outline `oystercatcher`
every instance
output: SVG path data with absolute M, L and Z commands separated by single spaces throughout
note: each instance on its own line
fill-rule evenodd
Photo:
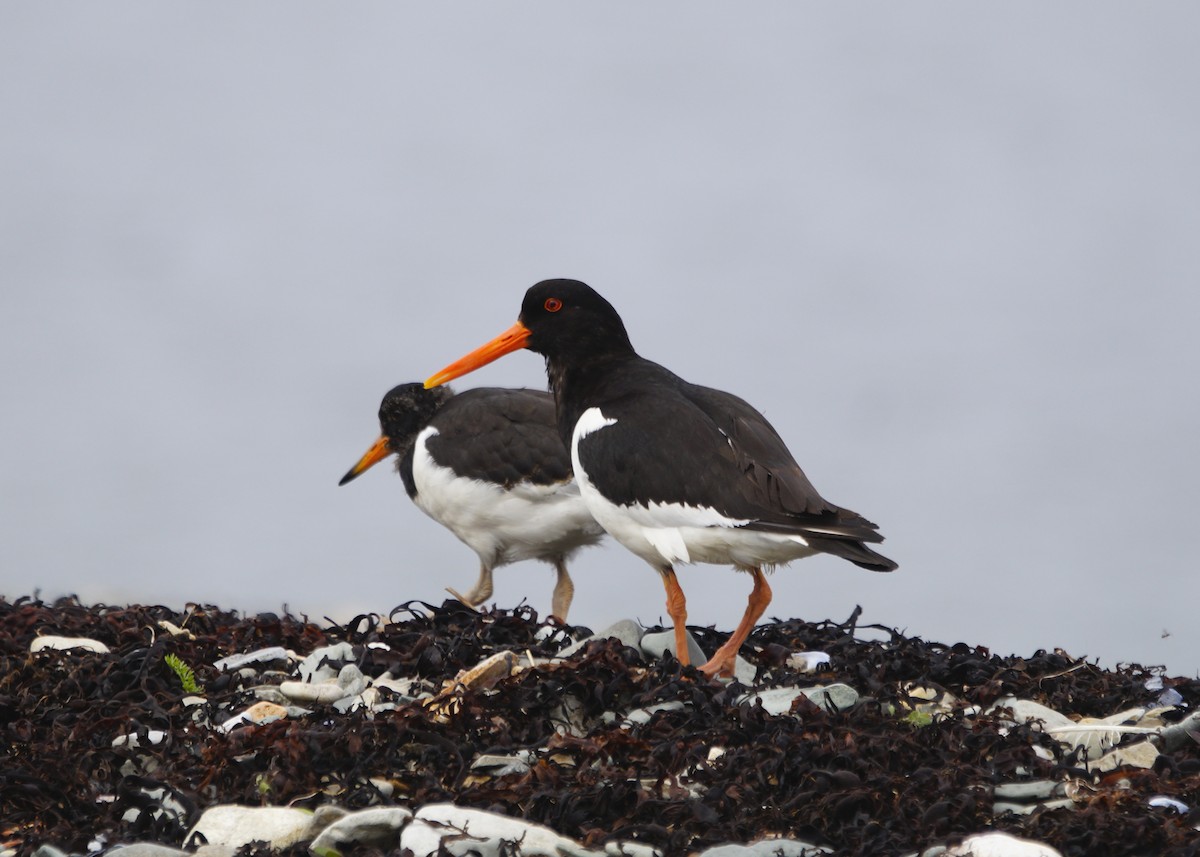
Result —
M 428 379 L 425 386 L 433 388 L 523 347 L 545 356 L 550 389 L 555 393 L 559 431 L 571 454 L 575 476 L 588 509 L 609 534 L 660 572 L 667 594 L 667 610 L 673 621 L 678 657 L 687 664 L 686 601 L 673 569 L 676 562 L 729 564 L 753 576 L 753 588 L 745 614 L 730 639 L 700 668 L 708 675 L 732 676 L 735 655 L 772 598 L 762 569 L 818 553 L 831 553 L 872 571 L 892 571 L 898 565 L 865 545 L 882 541 L 875 524 L 820 497 L 773 426 L 744 400 L 726 392 L 692 384 L 635 353 L 620 317 L 606 299 L 580 281 L 559 279 L 540 282 L 526 292 L 518 322 L 501 335 Z
M 579 548 L 599 542 L 604 532 L 588 511 L 573 480 L 569 456 L 555 428 L 555 406 L 552 398 L 542 390 L 477 388 L 456 395 L 448 388 L 429 390 L 417 382 L 397 386 L 386 394 L 378 411 L 382 435 L 338 484 L 342 486 L 391 454 L 398 455 L 397 468 L 410 498 L 421 510 L 455 534 L 477 554 L 481 564 L 479 580 L 465 596 L 450 588 L 449 593 L 474 609 L 492 595 L 492 569 L 522 560 L 537 559 L 551 563 L 558 574 L 552 600 L 552 614 L 565 623 L 574 589 L 565 561 Z

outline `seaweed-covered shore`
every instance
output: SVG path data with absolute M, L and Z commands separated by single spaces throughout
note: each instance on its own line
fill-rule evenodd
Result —
M 1110 671 L 1054 651 L 1004 658 L 972 644 L 945 645 L 848 622 L 787 620 L 759 626 L 742 652 L 756 670 L 752 685 L 712 683 L 670 657 L 654 658 L 614 638 L 594 639 L 562 661 L 554 656 L 588 630 L 541 623 L 530 608 L 473 612 L 450 600 L 440 606 L 413 603 L 337 626 L 288 615 L 245 615 L 214 607 L 114 606 L 0 597 L 0 850 L 25 854 L 47 844 L 74 854 L 140 841 L 180 846 L 205 809 L 217 805 L 365 808 L 453 803 L 542 824 L 590 848 L 613 842 L 644 843 L 667 855 L 698 853 L 710 846 L 779 837 L 824 846 L 837 855 L 910 854 L 990 829 L 1043 842 L 1065 855 L 1192 855 L 1200 852 L 1200 732 L 1189 719 L 1200 706 L 1200 682 L 1133 665 Z M 342 642 L 332 673 L 352 665 L 374 704 L 311 700 L 260 722 L 239 716 L 295 676 L 295 660 Z M 821 704 L 821 696 L 797 695 L 786 710 L 773 713 L 750 691 L 836 685 L 856 691 L 853 705 Z M 1041 704 L 1085 728 L 1053 730 L 1013 715 L 1011 700 Z M 455 680 L 461 672 L 506 651 L 515 667 L 480 685 Z M 1046 783 L 1057 799 L 1021 807 L 1001 800 L 1024 784 Z M 95 640 L 109 650 L 30 648 L 46 635 Z M 726 635 L 693 627 L 701 646 L 710 653 Z M 284 651 L 234 668 L 230 655 Z M 801 666 L 794 652 L 827 654 L 827 663 Z M 485 766 L 482 757 L 524 759 L 523 764 Z M 1141 744 L 1150 756 L 1111 754 Z M 1100 733 L 1104 747 L 1076 737 Z M 359 853 L 400 853 L 361 845 Z

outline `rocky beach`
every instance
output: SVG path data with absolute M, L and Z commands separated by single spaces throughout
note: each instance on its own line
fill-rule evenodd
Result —
M 753 631 L 732 683 L 711 682 L 667 653 L 671 633 L 625 620 L 598 631 L 541 621 L 531 609 L 471 611 L 456 602 L 406 604 L 342 624 L 289 615 L 247 615 L 211 606 L 114 606 L 0 597 L 0 855 L 122 855 L 132 857 L 253 854 L 710 855 L 1192 855 L 1200 853 L 1200 682 L 1136 664 L 1108 670 L 1060 651 L 1001 657 L 976 643 L 938 644 L 851 617 L 843 621 L 772 620 Z M 727 634 L 692 627 L 695 644 L 710 654 Z

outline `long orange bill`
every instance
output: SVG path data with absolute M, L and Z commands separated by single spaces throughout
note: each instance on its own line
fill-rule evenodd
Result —
M 362 457 L 342 478 L 338 484 L 343 485 L 353 480 L 375 464 L 391 455 L 392 451 L 389 446 L 389 437 L 381 436 Z
M 475 370 L 507 354 L 527 346 L 531 332 L 522 322 L 518 321 L 506 331 L 484 345 L 444 368 L 424 382 L 425 389 L 431 389 Z

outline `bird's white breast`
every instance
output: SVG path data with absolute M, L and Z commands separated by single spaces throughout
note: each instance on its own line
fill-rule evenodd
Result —
M 550 560 L 597 541 L 603 532 L 582 501 L 578 487 L 572 480 L 544 486 L 522 481 L 508 489 L 490 482 L 458 476 L 453 470 L 434 461 L 427 448 L 427 441 L 437 433 L 436 427 L 428 426 L 418 436 L 414 444 L 413 477 L 417 492 L 414 502 L 421 510 L 450 530 L 480 556 L 481 561 L 490 566 L 498 566 L 526 559 Z

